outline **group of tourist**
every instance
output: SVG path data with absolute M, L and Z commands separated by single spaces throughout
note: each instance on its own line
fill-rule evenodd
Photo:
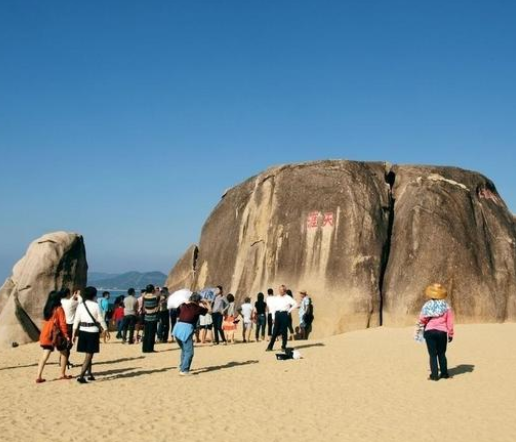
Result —
M 171 298 L 167 289 L 148 285 L 137 299 L 135 289 L 129 289 L 126 296 L 116 298 L 113 309 L 109 303 L 110 293 L 105 291 L 96 303 L 97 291 L 94 287 L 87 287 L 83 292 L 76 290 L 72 293 L 67 289 L 51 292 L 44 309 L 44 324 L 40 337 L 40 344 L 43 349 L 43 354 L 38 365 L 37 383 L 44 383 L 43 370 L 51 352 L 57 349 L 60 353 L 61 379 L 71 379 L 65 369 L 72 366 L 69 360 L 71 350 L 77 340 L 77 352 L 86 354 L 77 381 L 83 383 L 95 380 L 92 370 L 93 357 L 99 350 L 100 339 L 110 340 L 109 324 L 113 326 L 123 343 L 133 344 L 141 341 L 143 353 L 153 353 L 156 339 L 161 342 L 176 341 L 181 349 L 180 374 L 188 375 L 194 352 L 194 340 L 201 344 L 211 340 L 213 345 L 236 343 L 235 334 L 241 322 L 243 342 L 250 342 L 254 327 L 256 342 L 265 339 L 266 327 L 270 342 L 267 349 L 271 351 L 277 338 L 282 335 L 282 349 L 286 348 L 289 330 L 293 335 L 292 320 L 292 311 L 299 307 L 300 323 L 297 339 L 308 339 L 313 320 L 313 305 L 305 290 L 300 292 L 301 299 L 299 304 L 294 300 L 290 291 L 282 284 L 276 296 L 271 288 L 265 301 L 263 293 L 259 293 L 253 305 L 249 296 L 237 309 L 233 293 L 225 295 L 221 286 L 193 294 L 179 306 L 168 305 Z
M 99 343 L 102 337 L 106 341 L 110 339 L 109 322 L 112 321 L 122 342 L 131 344 L 141 339 L 143 353 L 153 353 L 156 337 L 162 342 L 175 339 L 181 350 L 179 373 L 184 376 L 189 374 L 194 354 L 194 339 L 199 343 L 206 343 L 209 337 L 214 345 L 234 343 L 238 323 L 242 323 L 242 342 L 250 342 L 253 328 L 256 341 L 264 340 L 267 333 L 269 340 L 266 350 L 272 351 L 277 339 L 281 336 L 281 349 L 286 351 L 289 338 L 308 339 L 311 332 L 314 317 L 312 300 L 304 290 L 299 292 L 300 298 L 298 303 L 284 284 L 280 286 L 277 295 L 272 289 L 268 289 L 266 298 L 263 293 L 258 293 L 257 299 L 253 304 L 248 296 L 237 309 L 234 294 L 224 295 L 222 286 L 192 294 L 179 305 L 173 305 L 167 289 L 148 285 L 137 299 L 134 289 L 128 289 L 127 296 L 116 299 L 114 311 L 109 315 L 109 293 L 105 292 L 99 302 L 95 302 L 97 291 L 95 287 L 88 287 L 83 291 L 76 290 L 72 293 L 68 289 L 50 292 L 43 312 L 44 320 L 40 336 L 40 343 L 43 353 L 39 362 L 36 383 L 44 383 L 43 370 L 53 350 L 60 351 L 60 379 L 72 379 L 66 373 L 71 349 L 77 340 L 77 351 L 85 355 L 77 381 L 82 384 L 95 380 L 92 369 L 94 355 L 99 352 Z M 441 284 L 432 284 L 424 291 L 429 300 L 424 304 L 419 318 L 416 335 L 417 340 L 425 340 L 430 358 L 431 381 L 449 377 L 446 358 L 446 347 L 453 339 L 453 312 L 446 301 L 447 291 Z M 299 313 L 299 326 L 295 333 L 293 327 L 292 314 L 297 308 Z M 143 330 L 143 336 L 138 335 Z

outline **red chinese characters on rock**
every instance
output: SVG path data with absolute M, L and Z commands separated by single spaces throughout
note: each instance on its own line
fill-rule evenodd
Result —
M 333 227 L 334 225 L 334 214 L 330 212 L 324 214 L 323 223 L 323 227 L 329 226 Z
M 307 229 L 314 229 L 320 226 L 324 228 L 325 227 L 334 227 L 334 213 L 330 212 L 324 212 L 313 211 L 308 214 L 307 221 Z M 321 220 L 321 222 L 318 221 Z
M 307 226 L 309 229 L 316 228 L 317 228 L 318 224 L 319 212 L 310 212 L 307 219 Z

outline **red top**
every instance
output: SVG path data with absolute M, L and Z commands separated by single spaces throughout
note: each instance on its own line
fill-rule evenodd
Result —
M 48 321 L 44 321 L 42 329 L 40 335 L 39 343 L 43 346 L 53 346 L 52 337 L 53 339 L 53 329 L 54 323 L 59 327 L 64 335 L 69 337 L 67 331 L 67 327 L 65 313 L 62 307 L 60 306 L 55 308 L 52 316 Z
M 116 321 L 120 320 L 124 318 L 124 307 L 119 306 L 119 307 L 116 308 L 113 314 L 113 320 Z
M 205 308 L 193 303 L 188 303 L 180 306 L 178 319 L 180 322 L 187 323 L 195 325 L 198 320 L 200 315 L 205 315 L 209 311 Z

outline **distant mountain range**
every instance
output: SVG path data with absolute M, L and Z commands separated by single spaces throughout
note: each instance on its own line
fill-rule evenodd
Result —
M 121 274 L 114 274 L 98 272 L 88 272 L 88 285 L 92 285 L 98 288 L 118 290 L 125 290 L 131 287 L 137 289 L 145 288 L 146 285 L 151 284 L 158 286 L 164 286 L 167 276 L 163 273 L 158 271 L 148 272 L 143 272 L 131 271 Z

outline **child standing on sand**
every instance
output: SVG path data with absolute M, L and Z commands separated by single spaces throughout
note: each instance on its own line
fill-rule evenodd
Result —
M 250 342 L 252 329 L 253 307 L 251 303 L 251 297 L 246 297 L 244 301 L 240 308 L 240 312 L 243 319 L 243 325 L 242 329 L 243 343 Z
M 419 318 L 418 329 L 417 333 L 422 333 L 427 345 L 429 356 L 431 374 L 428 380 L 437 381 L 441 378 L 445 379 L 449 378 L 446 355 L 447 344 L 452 342 L 454 334 L 454 318 L 452 310 L 446 301 L 447 293 L 446 289 L 440 284 L 432 284 L 426 288 L 425 295 L 431 299 L 423 305 Z
M 235 333 L 237 326 L 236 312 L 235 305 L 235 300 L 234 296 L 230 292 L 226 298 L 229 304 L 228 305 L 224 319 L 222 328 L 226 336 L 227 342 L 234 344 L 235 342 Z
M 124 305 L 121 303 L 119 303 L 114 310 L 113 317 L 113 322 L 117 332 L 116 338 L 118 339 L 122 339 L 122 335 L 124 319 Z

